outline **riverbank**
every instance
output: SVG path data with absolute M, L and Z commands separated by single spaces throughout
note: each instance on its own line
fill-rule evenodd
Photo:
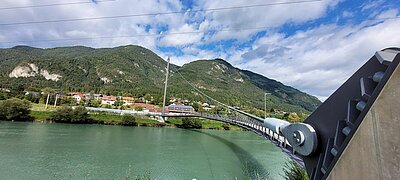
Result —
M 182 119 L 176 118 L 171 118 L 167 119 L 165 123 L 162 123 L 158 121 L 139 116 L 136 119 L 137 126 L 152 127 L 168 127 L 177 128 L 181 127 L 182 123 Z M 95 121 L 91 124 L 112 125 L 122 125 L 122 116 L 117 114 L 105 113 L 101 113 L 95 112 L 97 113 L 89 113 L 91 118 Z M 238 126 L 230 125 L 226 125 L 226 123 L 210 120 L 204 119 L 200 119 L 202 125 L 202 129 L 226 130 L 240 131 L 244 130 Z M 35 122 L 50 122 L 48 120 L 53 112 L 54 111 L 50 111 L 32 110 L 31 115 L 34 119 Z

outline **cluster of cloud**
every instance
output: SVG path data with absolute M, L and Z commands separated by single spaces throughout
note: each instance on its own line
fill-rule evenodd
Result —
M 238 67 L 256 72 L 284 83 L 316 96 L 323 101 L 377 50 L 391 46 L 400 46 L 400 36 L 396 35 L 400 29 L 399 6 L 387 0 L 373 0 L 357 3 L 347 0 L 325 0 L 296 3 L 278 0 L 274 1 L 256 0 L 250 2 L 243 0 L 232 1 L 226 0 L 219 1 L 207 0 L 190 1 L 168 0 L 118 0 L 106 2 L 99 1 L 91 4 L 67 5 L 36 8 L 10 9 L 1 9 L 1 7 L 16 7 L 37 4 L 35 0 L 5 0 L 0 7 L 0 47 L 9 47 L 21 44 L 42 47 L 81 45 L 96 47 L 112 47 L 129 44 L 136 44 L 149 48 L 163 57 L 171 56 L 173 63 L 180 65 L 199 59 L 223 58 Z M 1 25 L 9 23 L 63 19 L 76 19 L 90 17 L 103 17 L 125 15 L 161 13 L 159 12 L 184 12 L 178 13 L 83 21 L 52 23 L 41 23 L 21 25 Z M 122 38 L 99 38 L 83 40 L 37 41 L 56 39 L 73 39 L 110 36 Z M 41 4 L 52 4 L 51 0 L 44 0 Z M 245 8 L 235 8 L 241 6 L 252 6 Z M 233 7 L 226 9 L 219 8 Z

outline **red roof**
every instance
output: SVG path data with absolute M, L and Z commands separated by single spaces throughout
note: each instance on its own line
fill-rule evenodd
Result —
M 103 95 L 102 100 L 109 101 L 116 101 L 117 98 L 114 96 L 104 96 Z
M 155 106 L 151 104 L 139 103 L 134 103 L 134 105 L 132 106 L 137 107 L 142 107 L 150 111 L 154 110 L 155 108 Z
M 124 97 L 121 99 L 128 101 L 134 101 L 135 99 L 131 97 Z
M 85 96 L 83 93 L 77 92 L 72 92 L 68 93 L 68 95 L 74 96 L 78 95 L 79 96 L 83 99 Z

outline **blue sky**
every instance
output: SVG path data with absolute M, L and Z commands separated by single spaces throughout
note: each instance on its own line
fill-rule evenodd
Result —
M 174 0 L 128 0 L 88 1 L 93 3 L 32 8 L 1 9 L 1 7 L 16 7 L 55 3 L 49 0 L 36 1 L 32 0 L 5 0 L 0 7 L 0 24 L 20 22 L 98 17 L 180 11 L 185 13 L 96 20 L 2 26 L 0 30 L 0 47 L 4 48 L 22 44 L 43 48 L 80 45 L 95 47 L 112 47 L 130 44 L 136 44 L 149 48 L 164 58 L 171 56 L 172 62 L 181 65 L 199 59 L 223 58 L 238 68 L 250 70 L 277 80 L 313 95 L 323 100 L 337 88 L 376 51 L 391 46 L 400 46 L 400 12 L 400 0 L 326 0 L 289 4 L 284 2 L 295 2 L 300 0 L 223 0 L 219 1 L 211 0 L 184 1 Z M 248 6 L 263 5 L 258 7 L 229 9 L 216 11 L 195 11 L 193 10 Z M 133 36 L 122 38 L 78 40 L 61 40 L 110 36 Z M 278 5 L 265 5 L 265 4 L 281 3 Z M 179 33 L 174 35 L 161 35 L 171 33 Z M 56 1 L 60 3 L 73 1 Z M 41 40 L 58 40 L 56 41 L 39 41 Z

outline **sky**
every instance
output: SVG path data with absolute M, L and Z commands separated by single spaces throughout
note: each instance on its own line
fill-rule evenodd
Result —
M 164 58 L 171 57 L 171 62 L 180 65 L 200 59 L 209 59 L 222 58 L 238 68 L 253 71 L 315 96 L 323 101 L 328 97 L 377 51 L 389 47 L 400 47 L 400 0 L 255 0 L 251 1 L 239 0 L 111 0 L 64 0 L 60 1 L 40 0 L 2 0 L 0 7 L 0 48 L 7 48 L 19 45 L 26 45 L 44 48 L 81 45 L 98 48 L 119 46 L 132 44 L 146 47 Z

